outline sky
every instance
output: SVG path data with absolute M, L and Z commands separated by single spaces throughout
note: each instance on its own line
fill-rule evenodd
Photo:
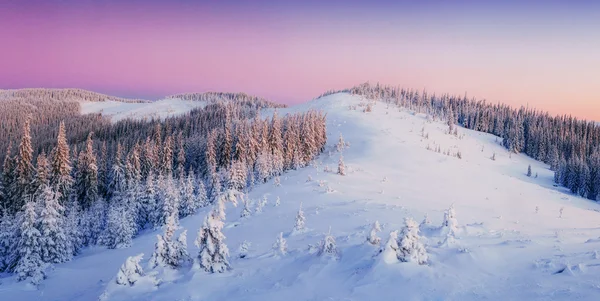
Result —
M 588 119 L 600 120 L 600 1 L 493 1 L 406 1 L 306 0 L 302 1 L 244 0 L 201 1 L 117 0 L 0 0 L 0 88 L 48 87 L 53 88 L 76 87 L 118 96 L 157 99 L 173 93 L 214 91 L 243 92 L 263 96 L 278 102 L 292 104 L 309 100 L 327 90 L 347 88 L 367 81 L 444 93 L 459 94 L 517 106 L 526 105 L 546 110 L 554 114 L 569 114 Z

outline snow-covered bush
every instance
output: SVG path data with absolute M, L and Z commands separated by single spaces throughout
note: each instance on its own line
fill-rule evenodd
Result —
M 442 236 L 456 236 L 456 234 L 458 230 L 458 223 L 456 217 L 456 213 L 454 209 L 454 205 L 452 205 L 449 209 L 445 211 L 444 215 L 444 219 L 441 227 L 440 232 Z
M 133 286 L 144 274 L 143 270 L 139 263 L 143 257 L 144 253 L 142 253 L 135 256 L 131 256 L 127 258 L 125 262 L 120 268 L 115 280 L 117 284 L 127 286 Z
M 330 228 L 329 232 L 320 243 L 318 255 L 321 256 L 335 258 L 339 257 L 339 253 L 337 248 L 335 239 L 331 234 L 331 230 Z
M 338 174 L 343 176 L 346 175 L 345 166 L 345 164 L 343 160 L 343 156 L 341 154 L 339 159 L 338 166 L 338 170 L 337 172 Z
M 281 202 L 280 198 L 278 195 L 274 204 L 275 208 L 276 207 L 280 206 Z
M 250 216 L 252 212 L 251 213 L 250 204 L 250 200 L 245 198 L 243 198 L 242 201 L 244 205 L 244 206 L 240 215 L 241 218 L 245 218 Z
M 305 231 L 305 218 L 304 213 L 302 209 L 302 204 L 301 202 L 295 221 L 294 230 L 293 228 L 293 233 L 301 233 Z
M 375 221 L 372 226 L 372 229 L 371 229 L 367 238 L 367 240 L 370 244 L 375 245 L 379 245 L 381 241 L 381 238 L 377 236 L 377 233 L 381 231 L 381 229 L 380 225 L 378 221 Z
M 397 253 L 399 248 L 397 239 L 398 233 L 398 231 L 391 231 L 388 239 L 386 243 L 380 252 L 380 255 L 383 261 L 384 262 L 388 264 L 394 263 L 398 262 L 398 253 Z
M 285 239 L 283 237 L 283 232 L 280 232 L 275 243 L 273 245 L 273 249 L 276 255 L 282 256 L 286 254 L 287 252 L 287 243 Z
M 246 258 L 248 254 L 251 243 L 247 241 L 243 241 L 240 245 L 238 249 L 239 258 Z
M 411 218 L 405 218 L 405 226 L 401 233 L 400 239 L 398 243 L 398 259 L 403 262 L 415 262 L 422 265 L 427 263 L 428 258 L 425 247 L 420 240 L 418 224 Z
M 157 235 L 157 241 L 155 245 L 155 249 L 150 260 L 149 264 L 151 268 L 164 267 L 177 268 L 190 260 L 187 248 L 187 230 L 184 230 L 180 235 L 176 242 L 172 240 L 176 229 L 175 221 L 175 217 L 168 217 L 164 235 Z

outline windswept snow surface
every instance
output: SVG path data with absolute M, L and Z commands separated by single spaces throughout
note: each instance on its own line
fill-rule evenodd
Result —
M 81 102 L 81 114 L 96 113 L 101 113 L 105 116 L 110 117 L 112 122 L 116 122 L 123 119 L 130 118 L 138 119 L 153 118 L 158 118 L 163 119 L 167 117 L 183 114 L 195 108 L 205 106 L 207 102 L 195 101 L 190 101 L 178 99 L 165 99 L 146 103 L 129 103 L 112 101 L 96 102 Z
M 277 188 L 272 182 L 256 187 L 249 195 L 252 200 L 259 200 L 266 193 L 269 200 L 262 213 L 240 219 L 241 206 L 235 207 L 228 203 L 224 232 L 231 254 L 232 271 L 222 274 L 209 274 L 191 267 L 175 271 L 160 271 L 156 277 L 163 280 L 157 287 L 151 284 L 115 289 L 111 284 L 105 300 L 509 300 L 600 300 L 600 213 L 598 204 L 572 195 L 552 185 L 552 173 L 547 166 L 522 155 L 509 155 L 494 136 L 459 128 L 462 139 L 445 133 L 447 126 L 440 122 L 427 123 L 425 116 L 377 102 L 370 114 L 348 108 L 361 102 L 360 97 L 346 94 L 334 94 L 296 107 L 278 110 L 280 114 L 313 108 L 324 110 L 328 118 L 328 149 L 312 166 L 285 174 Z M 146 254 L 141 263 L 145 268 L 152 253 L 156 231 L 135 238 L 133 247 L 119 250 L 89 249 L 72 261 L 55 267 L 37 290 L 24 283 L 17 283 L 14 277 L 2 279 L 0 294 L 2 300 L 96 300 L 106 289 L 127 257 L 142 253 Z M 379 235 L 384 246 L 391 231 L 400 230 L 405 217 L 412 217 L 419 223 L 427 212 L 432 225 L 420 231 L 429 256 L 429 265 L 422 266 L 385 260 L 378 255 L 379 248 L 365 242 L 375 220 L 379 220 L 383 230 Z M 443 239 L 436 228 L 442 223 L 444 211 L 454 203 L 459 227 L 454 242 L 439 245 Z M 209 208 L 204 208 L 200 213 L 182 220 L 180 231 L 187 229 L 190 255 L 197 255 L 197 249 L 193 244 L 197 230 Z M 318 257 L 315 248 L 331 228 L 339 253 L 338 259 Z M 343 152 L 347 176 L 336 175 L 339 156 L 334 147 L 341 132 L 349 145 Z M 291 233 L 300 202 L 306 217 L 306 233 Z M 287 255 L 275 255 L 272 247 L 281 231 L 287 242 Z M 462 152 L 462 159 L 427 150 L 428 145 Z M 238 247 L 244 240 L 251 243 L 247 258 L 238 258 Z M 524 175 L 530 163 L 537 178 Z M 273 206 L 278 195 L 281 199 L 281 206 Z M 429 139 L 422 138 L 421 131 L 424 127 Z M 560 207 L 564 207 L 563 217 L 559 218 Z M 489 159 L 495 151 L 496 161 Z

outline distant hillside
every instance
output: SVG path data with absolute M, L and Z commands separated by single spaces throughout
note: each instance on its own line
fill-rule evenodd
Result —
M 70 88 L 64 89 L 34 88 L 25 88 L 27 89 L 22 89 L 0 90 L 0 99 L 15 98 L 15 97 L 22 98 L 34 98 L 40 100 L 50 100 L 73 101 L 84 101 L 93 102 L 114 101 L 132 103 L 140 103 L 151 102 L 148 100 L 123 98 L 99 93 L 81 89 Z
M 252 106 L 256 108 L 284 108 L 288 106 L 281 104 L 275 103 L 264 98 L 259 97 L 246 94 L 247 93 L 235 93 L 213 92 L 204 92 L 202 93 L 183 93 L 171 95 L 166 97 L 168 99 L 176 99 L 196 101 L 205 101 L 211 103 L 217 102 L 221 100 L 227 101 L 231 101 L 242 104 L 240 105 Z

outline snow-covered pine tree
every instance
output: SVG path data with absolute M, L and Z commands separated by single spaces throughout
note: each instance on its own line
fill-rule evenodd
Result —
M 337 172 L 338 174 L 343 176 L 346 175 L 345 169 L 345 165 L 343 159 L 343 157 L 340 153 L 340 156 L 338 164 L 338 170 Z
M 228 188 L 231 189 L 236 190 L 241 192 L 245 190 L 247 181 L 246 177 L 247 173 L 246 167 L 244 163 L 240 161 L 234 161 L 231 165 L 228 171 Z
M 301 233 L 305 231 L 305 218 L 304 213 L 302 209 L 302 203 L 300 203 L 300 207 L 297 214 L 295 221 L 294 230 L 293 228 L 293 233 Z
M 167 220 L 164 235 L 157 235 L 157 242 L 155 245 L 155 249 L 149 263 L 151 268 L 162 267 L 168 267 L 176 269 L 189 260 L 189 255 L 187 249 L 187 231 L 184 230 L 180 235 L 177 241 L 173 240 L 176 229 L 176 216 L 170 216 Z
M 265 152 L 261 152 L 258 156 L 256 164 L 256 177 L 258 182 L 261 183 L 265 183 L 272 174 L 272 155 L 269 154 Z
M 36 175 L 34 181 L 34 187 L 35 191 L 34 195 L 38 195 L 42 193 L 42 189 L 49 184 L 50 170 L 50 165 L 44 152 L 38 155 L 36 165 Z
M 427 264 L 428 258 L 427 253 L 425 248 L 420 240 L 418 224 L 411 218 L 405 218 L 405 228 L 402 230 L 400 240 L 398 244 L 399 247 L 397 251 L 398 259 L 403 262 L 415 262 L 421 265 Z
M 398 262 L 398 252 L 399 248 L 398 241 L 398 231 L 391 231 L 388 239 L 385 245 L 380 252 L 381 255 L 384 262 L 388 264 L 394 263 Z
M 190 171 L 185 179 L 180 180 L 181 198 L 180 207 L 179 211 L 180 217 L 185 217 L 193 214 L 198 210 L 196 199 L 197 199 L 194 193 L 194 183 L 195 181 L 193 173 Z
M 453 204 L 449 209 L 445 211 L 444 216 L 444 220 L 442 224 L 441 231 L 441 235 L 446 235 L 455 236 L 458 230 L 458 223 L 456 217 L 456 213 Z
M 280 232 L 275 243 L 273 244 L 273 248 L 275 255 L 282 256 L 286 255 L 287 253 L 287 243 L 285 239 L 283 237 L 283 232 Z
M 159 224 L 160 216 L 160 212 L 157 207 L 157 200 L 158 194 L 155 181 L 154 173 L 153 171 L 149 171 L 144 187 L 144 191 L 140 197 L 140 198 L 137 222 L 138 220 L 138 228 L 142 229 L 148 226 L 153 227 Z
M 342 152 L 344 150 L 345 146 L 345 143 L 342 135 L 341 132 L 338 141 L 338 143 L 336 145 L 336 149 L 338 152 Z
M 381 231 L 381 227 L 378 221 L 375 221 L 373 224 L 368 236 L 367 239 L 368 242 L 373 245 L 379 245 L 381 240 L 381 238 L 377 236 L 377 233 Z
M 331 226 L 328 233 L 323 239 L 320 244 L 318 255 L 321 256 L 336 258 L 339 256 L 339 252 L 338 252 L 335 239 L 331 234 Z
M 264 196 L 256 202 L 256 206 L 255 211 L 258 215 L 259 214 L 263 212 L 263 209 L 267 203 L 267 197 L 266 195 L 262 195 Z
M 252 213 L 250 207 L 250 200 L 244 197 L 242 198 L 242 202 L 244 206 L 241 213 L 240 217 L 243 218 L 245 218 L 251 216 Z
M 281 202 L 280 198 L 278 195 L 274 204 L 275 208 L 276 207 L 280 206 Z
M 172 138 L 171 136 L 167 136 L 163 144 L 161 162 L 161 174 L 168 178 L 173 176 L 173 145 Z
M 16 245 L 15 241 L 17 232 L 16 223 L 14 216 L 9 214 L 6 210 L 3 209 L 3 213 L 0 217 L 0 272 L 3 272 L 13 268 L 12 267 L 15 263 L 16 259 L 15 246 Z
M 251 245 L 250 242 L 244 240 L 240 245 L 238 249 L 239 257 L 239 258 L 243 258 L 242 259 L 247 257 L 250 246 Z
M 195 201 L 195 206 L 196 208 L 200 208 L 204 207 L 208 205 L 208 199 L 206 189 L 203 181 L 201 179 L 198 183 L 197 191 Z
M 133 237 L 137 231 L 137 226 L 134 215 L 136 211 L 131 208 L 129 200 L 121 200 L 121 203 L 113 202 L 109 205 L 107 217 L 107 222 L 105 232 L 102 241 L 107 247 L 112 249 L 119 248 L 126 248 L 131 246 Z
M 65 216 L 66 224 L 66 235 L 68 238 L 68 248 L 70 252 L 73 256 L 79 254 L 80 249 L 83 247 L 83 234 L 80 227 L 82 216 L 80 207 L 78 202 L 71 197 L 71 201 L 67 204 L 66 217 Z
M 64 122 L 61 122 L 59 126 L 59 130 L 57 138 L 57 144 L 52 152 L 53 156 L 51 166 L 51 170 L 50 183 L 54 191 L 61 195 L 60 202 L 62 206 L 65 206 L 71 193 L 71 188 L 73 184 L 73 180 L 71 174 L 72 167 L 71 167 L 69 147 L 67 141 L 66 132 Z
M 6 208 L 8 214 L 12 214 L 15 212 L 12 212 L 10 206 L 13 202 L 14 198 L 11 191 L 13 184 L 15 180 L 15 169 L 16 161 L 12 154 L 12 141 L 9 141 L 5 155 L 2 171 L 2 194 L 1 192 L 2 200 L 2 208 Z
M 17 212 L 24 206 L 24 202 L 33 195 L 34 191 L 33 187 L 34 173 L 35 171 L 32 163 L 33 157 L 33 152 L 30 133 L 30 118 L 28 117 L 25 122 L 23 133 L 16 157 L 16 163 L 14 171 L 14 178 L 15 180 L 12 187 L 10 187 L 10 192 L 12 196 L 12 203 L 9 208 L 11 212 Z
M 66 226 L 66 222 L 62 213 L 63 209 L 58 200 L 60 196 L 52 190 L 50 186 L 46 185 L 42 190 L 42 192 L 38 197 L 37 203 L 41 205 L 42 209 L 38 221 L 40 236 L 39 242 L 42 260 L 47 263 L 62 263 L 70 260 L 73 254 L 69 253 L 69 240 L 65 231 Z
M 532 176 L 532 169 L 531 165 L 528 165 L 527 176 L 530 177 Z
M 106 217 L 107 205 L 103 198 L 99 198 L 93 203 L 92 207 L 84 211 L 83 214 L 81 227 L 83 236 L 83 245 L 86 246 L 95 245 L 99 243 L 99 240 L 105 228 L 106 224 Z
M 277 114 L 277 111 L 275 111 L 272 117 L 268 140 L 269 149 L 272 157 L 272 175 L 280 175 L 284 170 L 283 144 L 282 135 L 281 121 Z
M 78 165 L 78 176 L 75 180 L 76 195 L 80 203 L 82 209 L 86 210 L 92 206 L 99 196 L 98 189 L 98 168 L 93 147 L 92 135 L 91 132 L 88 136 L 86 143 L 86 148 L 79 154 Z
M 203 226 L 199 229 L 197 238 L 195 244 L 199 249 L 198 260 L 199 266 L 207 272 L 214 273 L 222 273 L 230 269 L 231 269 L 228 259 L 229 255 L 229 251 L 224 241 L 225 237 L 222 232 L 223 226 L 223 221 L 217 209 L 213 209 L 213 211 L 205 218 Z
M 25 203 L 22 214 L 20 212 L 18 238 L 16 242 L 16 250 L 17 260 L 13 272 L 17 274 L 17 280 L 22 281 L 28 279 L 35 285 L 45 278 L 45 271 L 46 265 L 42 260 L 40 244 L 41 234 L 35 226 L 37 223 L 37 216 L 34 202 L 30 200 Z
M 135 256 L 131 256 L 127 258 L 125 262 L 120 268 L 115 280 L 117 284 L 127 286 L 133 286 L 144 274 L 143 269 L 139 263 L 143 257 L 144 253 L 142 253 Z

